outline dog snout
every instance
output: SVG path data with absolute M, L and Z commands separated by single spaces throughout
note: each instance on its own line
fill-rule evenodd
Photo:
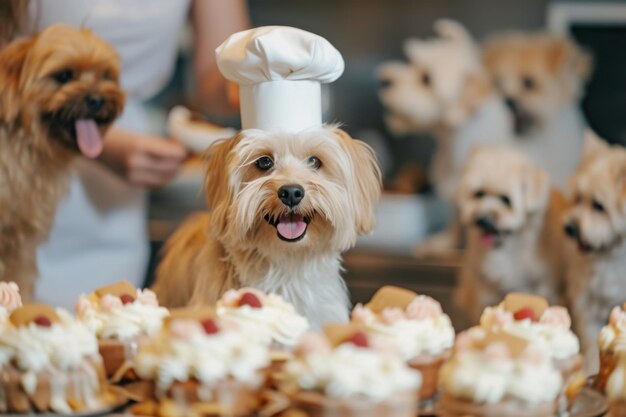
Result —
M 291 184 L 289 185 L 281 186 L 278 190 L 278 196 L 281 201 L 287 206 L 291 208 L 297 206 L 303 199 L 305 194 L 304 189 L 302 186 L 295 184 Z
M 512 112 L 517 112 L 519 108 L 519 106 L 517 100 L 511 97 L 506 97 L 505 100 L 505 104 L 508 109 Z
M 475 225 L 482 229 L 486 231 L 492 231 L 496 229 L 495 226 L 494 222 L 491 216 L 485 215 L 483 215 L 475 219 Z
M 90 95 L 86 97 L 86 104 L 89 111 L 96 112 L 100 110 L 103 106 L 105 101 L 103 97 L 99 95 Z
M 574 221 L 569 221 L 571 222 L 566 223 L 564 227 L 565 234 L 572 238 L 578 238 L 580 232 L 578 226 Z

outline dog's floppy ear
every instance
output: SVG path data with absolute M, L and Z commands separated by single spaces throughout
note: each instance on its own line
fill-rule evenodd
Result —
M 229 182 L 231 172 L 230 167 L 233 156 L 233 149 L 238 144 L 241 139 L 241 133 L 231 138 L 225 139 L 215 143 L 208 148 L 205 154 L 206 164 L 205 190 L 206 202 L 211 214 L 211 226 L 218 235 L 224 233 L 228 223 L 228 209 L 233 199 L 233 193 Z
M 549 67 L 551 71 L 556 74 L 566 71 L 575 77 L 581 82 L 587 81 L 592 73 L 593 65 L 593 59 L 590 53 L 582 49 L 570 39 L 563 38 L 555 40 L 550 50 L 548 60 Z
M 352 164 L 354 184 L 354 192 L 352 193 L 353 205 L 355 212 L 355 224 L 357 233 L 364 234 L 371 232 L 375 225 L 375 205 L 379 199 L 381 192 L 382 174 L 375 155 L 371 147 L 362 141 L 351 138 L 346 132 L 340 129 L 333 129 L 333 133 L 339 137 L 344 148 L 350 156 Z
M 27 38 L 14 41 L 4 48 L 0 53 L 0 84 L 3 90 L 0 96 L 0 116 L 6 122 L 12 120 L 16 117 L 20 107 L 17 102 L 19 94 L 22 71 L 30 50 L 32 46 L 35 42 L 35 38 Z
M 472 37 L 465 27 L 458 22 L 454 20 L 448 19 L 438 19 L 434 24 L 434 29 L 437 34 L 443 38 L 454 41 L 468 44 L 473 46 L 474 42 Z
M 525 206 L 528 212 L 535 212 L 546 206 L 550 193 L 550 183 L 549 178 L 546 172 L 534 166 L 529 166 L 524 175 L 523 189 Z

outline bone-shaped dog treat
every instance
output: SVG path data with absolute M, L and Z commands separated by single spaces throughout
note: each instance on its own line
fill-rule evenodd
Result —
M 375 313 L 380 314 L 385 308 L 399 308 L 403 310 L 419 295 L 414 292 L 406 289 L 393 286 L 384 286 L 377 291 L 367 305 L 367 307 Z
M 363 327 L 357 324 L 353 323 L 345 324 L 337 323 L 333 323 L 325 326 L 324 331 L 325 336 L 332 346 L 337 346 L 347 341 L 352 339 L 354 335 L 359 334 L 363 334 Z
M 531 309 L 534 313 L 536 318 L 538 319 L 542 316 L 544 312 L 549 306 L 548 302 L 544 297 L 521 293 L 509 293 L 504 300 L 504 309 L 514 314 L 522 309 Z
M 102 297 L 105 295 L 111 295 L 119 297 L 123 295 L 129 295 L 134 297 L 136 293 L 136 288 L 129 282 L 125 280 L 124 281 L 120 281 L 110 285 L 102 287 L 94 291 L 98 297 Z
M 60 319 L 55 310 L 50 306 L 43 304 L 36 304 L 28 304 L 13 311 L 10 316 L 10 320 L 12 324 L 18 327 L 27 325 L 33 322 L 44 327 L 48 327 L 53 323 L 59 322 Z

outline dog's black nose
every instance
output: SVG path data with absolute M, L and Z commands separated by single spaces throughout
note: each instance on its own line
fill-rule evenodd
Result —
M 482 217 L 478 217 L 475 221 L 475 225 L 479 227 L 484 230 L 489 231 L 494 230 L 495 228 L 493 221 L 490 217 L 486 216 L 480 216 Z
M 283 203 L 289 207 L 293 207 L 298 205 L 304 197 L 305 193 L 303 187 L 296 185 L 292 184 L 283 186 L 278 189 L 278 197 Z
M 87 106 L 89 110 L 95 112 L 99 110 L 103 107 L 104 103 L 104 99 L 102 96 L 94 95 L 89 95 L 91 96 L 87 96 L 86 101 Z
M 510 111 L 515 112 L 518 110 L 518 106 L 517 102 L 514 98 L 510 97 L 506 97 L 505 100 L 505 104 Z
M 571 221 L 572 222 L 568 222 L 564 227 L 564 230 L 567 235 L 572 238 L 578 238 L 579 236 L 579 230 L 577 225 L 575 222 Z

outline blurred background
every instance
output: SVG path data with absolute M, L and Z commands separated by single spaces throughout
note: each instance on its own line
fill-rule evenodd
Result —
M 432 36 L 433 21 L 442 17 L 460 21 L 479 42 L 493 33 L 511 30 L 544 30 L 569 35 L 594 55 L 595 71 L 582 101 L 584 113 L 590 126 L 610 142 L 626 144 L 626 120 L 623 116 L 626 100 L 626 55 L 621 52 L 626 40 L 626 2 L 523 0 L 322 0 L 312 1 L 290 0 L 249 0 L 252 25 L 286 25 L 298 27 L 324 36 L 343 53 L 346 64 L 345 75 L 326 89 L 326 120 L 340 122 L 351 135 L 366 141 L 376 149 L 387 181 L 408 163 L 427 167 L 434 144 L 432 138 L 415 136 L 395 137 L 385 128 L 383 110 L 377 95 L 378 84 L 374 75 L 376 66 L 387 60 L 405 60 L 401 45 L 406 38 Z M 383 283 L 393 283 L 435 296 L 454 315 L 450 297 L 458 266 L 458 257 L 420 262 L 411 255 L 412 248 L 427 235 L 441 229 L 446 222 L 449 210 L 426 189 L 418 195 L 388 197 L 381 206 L 379 216 L 396 218 L 396 229 L 382 230 L 362 240 L 356 249 L 346 256 L 346 276 L 356 302 L 366 299 Z M 163 242 L 182 218 L 194 210 L 203 208 L 201 186 L 201 164 L 189 163 L 172 185 L 151 194 L 150 227 L 154 261 Z M 174 105 L 183 104 L 201 113 L 208 121 L 237 128 L 239 118 L 213 114 L 182 98 L 195 87 L 189 84 L 191 67 L 189 52 L 189 33 L 182 33 L 176 73 L 166 89 L 149 103 L 154 115 L 154 126 L 165 134 L 165 113 Z

